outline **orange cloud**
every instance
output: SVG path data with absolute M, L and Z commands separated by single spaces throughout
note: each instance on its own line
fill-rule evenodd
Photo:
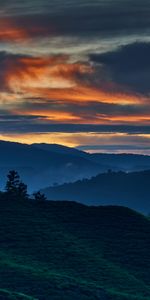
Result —
M 49 99 L 83 102 L 84 101 L 95 101 L 107 103 L 118 103 L 122 105 L 141 103 L 141 99 L 135 95 L 124 94 L 120 92 L 112 92 L 106 91 L 106 85 L 104 88 L 95 86 L 91 83 L 92 76 L 94 73 L 94 68 L 86 63 L 79 62 L 73 63 L 69 61 L 69 57 L 65 55 L 57 55 L 59 56 L 41 57 L 25 57 L 21 56 L 7 57 L 5 58 L 4 73 L 4 77 L 5 84 L 12 93 L 20 93 L 26 97 L 39 97 Z
M 141 105 L 143 100 L 136 95 L 122 94 L 124 93 L 106 91 L 106 87 L 102 88 L 103 87 L 94 86 L 90 80 L 94 73 L 93 67 L 83 62 L 72 63 L 69 57 L 65 55 L 38 57 L 20 56 L 14 55 L 10 56 L 6 54 L 3 59 L 3 84 L 9 92 L 8 97 L 12 103 L 15 102 L 14 97 L 21 107 L 20 103 L 25 101 L 23 99 L 32 99 L 33 102 L 40 99 L 40 109 L 37 111 L 32 104 L 32 109 L 23 107 L 23 113 L 31 115 L 38 115 L 45 117 L 47 121 L 67 123 L 77 122 L 80 123 L 107 124 L 109 122 L 113 124 L 136 124 L 136 122 L 141 122 L 144 124 L 149 124 L 149 115 L 144 116 L 139 114 L 135 115 L 122 115 L 116 116 L 102 113 L 99 111 L 94 111 L 94 115 L 91 113 L 84 114 L 82 104 L 91 103 L 117 104 L 122 106 Z M 78 106 L 74 113 L 74 111 L 67 111 L 66 105 L 72 104 Z M 42 99 L 46 104 L 50 103 L 49 108 L 47 105 L 42 107 Z M 18 114 L 22 113 L 19 108 L 15 110 Z M 0 96 L 4 98 L 4 91 Z M 52 109 L 50 108 L 54 100 L 54 104 Z M 5 91 L 5 98 L 7 98 L 7 94 Z M 81 105 L 82 113 L 80 113 L 80 107 Z M 61 108 L 59 111 L 59 106 L 61 103 Z M 61 109 L 63 105 L 65 109 Z
M 11 19 L 7 18 L 5 19 L 0 19 L 0 41 L 21 41 L 23 39 L 27 39 L 28 37 L 27 31 L 26 30 L 22 28 L 17 26 Z
M 0 21 L 0 41 L 13 42 L 18 42 L 25 41 L 31 38 L 35 38 L 41 36 L 51 35 L 56 34 L 56 30 L 55 30 L 53 25 L 51 23 L 48 28 L 39 24 L 38 21 L 35 21 L 31 19 L 25 19 L 25 17 L 19 18 L 13 18 L 7 17 L 5 18 L 1 18 Z
M 108 122 L 110 122 L 116 124 L 120 124 L 124 125 L 122 124 L 129 125 L 136 125 L 140 123 L 143 125 L 150 125 L 150 113 L 146 114 L 148 115 L 128 115 L 124 116 L 126 115 L 114 116 L 106 116 L 107 123 Z
M 45 57 L 18 57 L 10 58 L 8 57 L 5 61 L 5 80 L 8 86 L 12 91 L 17 87 L 19 91 L 28 89 L 28 87 L 30 92 L 30 87 L 37 88 L 41 87 L 42 89 L 47 87 L 47 88 L 59 86 L 57 87 L 68 87 L 72 86 L 76 84 L 76 76 L 83 76 L 88 73 L 92 72 L 92 69 L 84 64 L 80 63 L 76 63 L 72 64 L 67 62 L 68 57 L 64 55 L 59 56 Z
M 93 116 L 89 114 L 88 116 L 80 114 L 80 110 L 79 112 L 67 112 L 59 110 L 59 108 L 56 110 L 50 110 L 52 109 L 45 110 L 41 108 L 39 112 L 37 110 L 33 108 L 32 111 L 25 111 L 24 109 L 24 115 L 28 116 L 28 115 L 32 116 L 36 116 L 40 115 L 38 121 L 43 121 L 47 123 L 52 122 L 73 124 L 71 123 L 86 124 L 87 124 L 88 121 L 89 124 L 102 125 L 112 124 L 119 125 L 137 125 L 137 123 L 141 123 L 143 125 L 150 125 L 150 115 L 145 116 L 139 115 L 131 116 L 133 115 L 127 116 L 123 115 L 117 116 L 111 116 L 106 114 L 102 114 L 98 113 Z M 12 112 L 17 115 L 17 114 L 20 115 L 22 111 L 16 110 Z
M 67 122 L 68 123 L 77 122 L 82 123 L 82 121 L 80 117 L 80 115 L 76 115 L 72 113 L 66 112 L 61 112 L 60 114 L 60 112 L 56 110 L 57 111 L 40 111 L 41 120 L 43 115 L 44 121 L 49 121 L 65 123 Z M 30 115 L 35 116 L 39 114 L 35 111 L 35 112 L 30 113 Z M 46 115 L 46 119 L 45 117 Z
M 111 103 L 124 105 L 133 104 L 139 104 L 141 103 L 141 99 L 137 96 L 118 93 L 112 94 L 114 93 L 107 92 L 92 86 L 88 85 L 83 86 L 85 85 L 78 84 L 68 88 L 39 88 L 41 87 L 34 89 L 36 88 L 27 89 L 26 92 L 28 91 L 29 92 L 37 97 L 41 97 L 43 96 L 44 98 L 60 100 L 75 101 L 81 102 L 94 101 L 105 103 Z

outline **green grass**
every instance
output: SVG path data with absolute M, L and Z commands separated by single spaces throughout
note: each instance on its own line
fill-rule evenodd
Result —
M 31 202 L 15 201 L 6 199 L 0 201 L 0 299 L 16 299 L 65 300 L 134 300 L 150 300 L 150 223 L 149 219 L 126 208 L 116 207 L 98 207 L 100 208 L 88 207 L 76 203 L 56 202 L 49 202 L 41 204 Z
M 21 293 L 15 293 L 4 289 L 0 289 L 0 299 L 3 300 L 37 300 L 37 298 L 30 297 Z

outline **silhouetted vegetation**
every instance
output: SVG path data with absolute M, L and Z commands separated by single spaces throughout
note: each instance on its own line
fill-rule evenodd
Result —
M 150 221 L 145 217 L 126 208 L 116 207 L 90 207 L 70 202 L 60 202 L 46 201 L 44 205 L 36 205 L 34 201 L 19 201 L 8 197 L 6 201 L 0 201 L 0 299 L 10 300 L 14 299 L 63 300 L 149 300 L 150 298 L 150 283 L 149 279 L 150 273 Z
M 46 196 L 39 191 L 33 194 L 34 198 L 34 200 L 40 203 L 42 203 L 46 201 L 47 200 Z
M 27 185 L 23 183 L 20 179 L 19 173 L 14 170 L 11 170 L 7 176 L 8 180 L 7 180 L 5 189 L 7 194 L 12 198 L 17 199 L 28 199 L 27 186 Z
M 27 186 L 21 181 L 20 177 L 16 171 L 9 171 L 8 178 L 6 184 L 6 192 L 0 192 L 0 299 L 5 300 L 60 300 L 74 300 L 78 299 L 83 300 L 150 300 L 150 294 L 150 220 L 142 215 L 127 208 L 113 206 L 101 207 L 90 207 L 72 202 L 63 202 L 45 201 L 46 197 L 39 190 L 30 198 L 27 193 Z M 36 205 L 36 203 L 44 203 L 44 205 Z M 107 175 L 112 175 L 109 171 Z M 89 182 L 84 179 L 84 183 Z
M 24 183 L 22 181 L 17 171 L 13 170 L 9 171 L 9 172 L 7 176 L 7 180 L 4 192 L 0 191 L 0 198 L 8 198 L 12 200 L 28 200 L 33 199 L 38 202 L 40 203 L 46 201 L 47 199 L 45 195 L 39 191 L 35 192 L 33 195 L 33 197 L 29 197 L 27 189 L 27 185 Z

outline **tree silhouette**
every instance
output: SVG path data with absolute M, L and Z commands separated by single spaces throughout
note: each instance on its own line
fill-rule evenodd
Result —
M 28 199 L 27 186 L 28 185 L 24 184 L 21 180 L 18 186 L 18 197 L 22 199 Z
M 27 190 L 27 185 L 24 184 L 20 179 L 20 177 L 17 171 L 13 170 L 9 172 L 7 176 L 8 180 L 7 180 L 5 189 L 7 194 L 14 198 L 25 199 L 29 198 L 28 197 Z
M 39 191 L 37 192 L 36 192 L 33 194 L 34 198 L 35 201 L 39 202 L 43 202 L 47 200 L 46 196 Z
M 15 171 L 13 170 L 9 172 L 7 176 L 8 180 L 7 179 L 5 190 L 6 188 L 6 192 L 12 195 L 15 195 L 17 192 L 18 187 L 20 182 L 20 178 L 18 173 Z

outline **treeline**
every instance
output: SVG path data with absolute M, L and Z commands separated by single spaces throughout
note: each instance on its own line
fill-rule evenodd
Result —
M 44 194 L 43 194 L 39 191 L 38 191 L 32 194 L 34 195 L 29 196 L 28 191 L 27 185 L 23 182 L 22 181 L 17 171 L 13 170 L 12 170 L 8 173 L 7 177 L 7 181 L 5 186 L 5 190 L 2 192 L 1 190 L 0 194 L 1 198 L 4 197 L 5 197 L 17 200 L 28 200 L 32 199 L 36 201 L 41 202 L 46 201 L 47 199 Z

